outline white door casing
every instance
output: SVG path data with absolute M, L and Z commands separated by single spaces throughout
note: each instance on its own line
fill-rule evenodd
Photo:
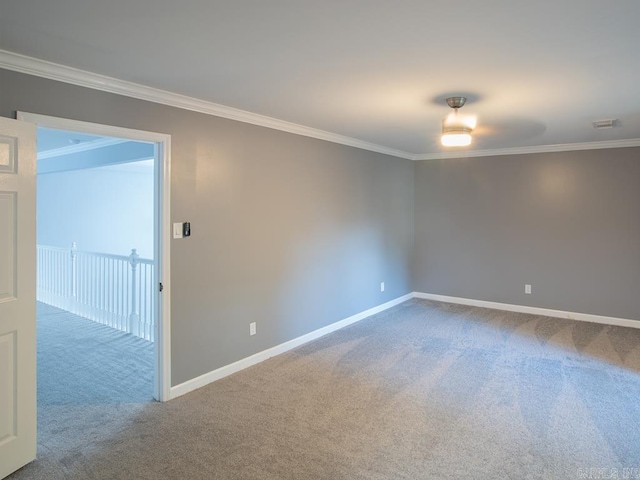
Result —
M 155 347 L 156 352 L 154 398 L 163 402 L 171 399 L 171 379 L 170 300 L 171 296 L 170 273 L 170 244 L 171 240 L 170 217 L 171 153 L 171 135 L 165 134 L 81 121 L 18 111 L 17 119 L 38 126 L 49 128 L 136 141 L 156 143 L 155 182 L 155 242 L 154 257 L 156 262 L 155 275 L 156 283 L 163 283 L 163 293 L 158 295 L 156 305 L 157 309 Z
M 36 458 L 36 258 L 35 252 L 36 238 L 35 178 L 36 168 L 36 125 L 0 117 L 0 479 L 5 477 Z

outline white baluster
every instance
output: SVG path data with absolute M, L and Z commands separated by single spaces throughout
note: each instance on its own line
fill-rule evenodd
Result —
M 77 291 L 77 246 L 76 242 L 72 242 L 70 251 L 70 255 L 69 270 L 67 275 L 66 275 L 69 280 L 70 285 L 68 287 L 70 290 L 70 298 L 68 298 L 68 304 L 65 310 L 72 311 L 76 311 Z
M 138 303 L 136 300 L 136 275 L 139 256 L 136 249 L 132 249 L 131 253 L 129 257 L 129 261 L 131 268 L 131 309 L 129 319 L 129 325 L 128 332 L 138 336 L 139 332 L 139 322 Z

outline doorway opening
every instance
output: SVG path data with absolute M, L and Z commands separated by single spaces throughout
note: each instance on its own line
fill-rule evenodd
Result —
M 39 371 L 38 400 L 47 402 L 132 403 L 154 399 L 162 401 L 169 400 L 170 379 L 169 346 L 169 176 L 170 137 L 166 135 L 19 112 L 18 119 L 38 124 L 37 278 Z
M 41 127 L 37 128 L 37 276 L 38 404 L 146 402 L 152 398 L 154 383 L 155 299 L 153 236 L 154 228 L 154 144 Z

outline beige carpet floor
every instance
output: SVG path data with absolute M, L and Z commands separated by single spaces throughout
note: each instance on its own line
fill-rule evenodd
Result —
M 640 350 L 640 330 L 417 300 L 413 300 L 165 404 L 139 402 L 103 403 L 61 403 L 41 408 L 39 460 L 11 476 L 12 480 L 41 479 L 466 479 L 525 478 L 529 479 L 604 478 L 617 472 L 620 478 L 640 478 Z

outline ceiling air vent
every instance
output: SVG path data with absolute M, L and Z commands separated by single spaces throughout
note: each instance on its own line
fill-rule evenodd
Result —
M 592 122 L 593 128 L 598 129 L 608 129 L 613 128 L 618 126 L 619 120 L 617 119 L 610 119 L 606 120 L 601 120 Z

